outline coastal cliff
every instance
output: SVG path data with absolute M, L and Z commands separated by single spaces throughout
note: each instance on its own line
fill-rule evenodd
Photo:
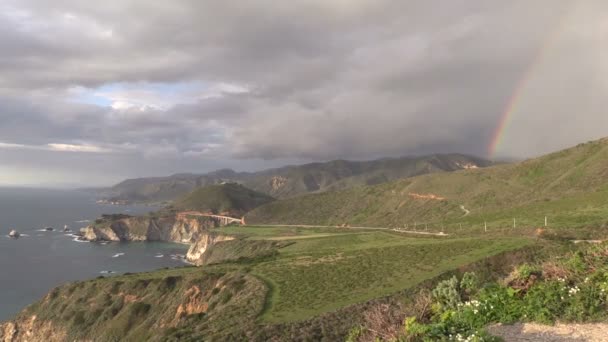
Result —
M 82 237 L 89 241 L 159 241 L 181 243 L 191 245 L 185 257 L 190 262 L 196 265 L 202 265 L 204 261 L 204 254 L 212 246 L 220 242 L 233 240 L 233 237 L 221 235 L 210 232 L 210 229 L 220 226 L 221 222 L 209 217 L 193 217 L 173 214 L 171 215 L 155 217 L 149 216 L 107 215 L 97 220 L 89 226 L 81 230 Z
M 249 274 L 238 272 L 208 272 L 203 269 L 186 268 L 120 276 L 69 283 L 54 289 L 40 301 L 29 306 L 11 321 L 0 323 L 0 342 L 29 342 L 46 341 L 51 342 L 74 341 L 83 342 L 96 341 L 181 341 L 185 340 L 200 341 L 253 340 L 247 333 L 255 332 L 255 320 L 264 302 L 267 290 L 263 282 Z M 244 327 L 239 331 L 226 331 L 225 325 Z

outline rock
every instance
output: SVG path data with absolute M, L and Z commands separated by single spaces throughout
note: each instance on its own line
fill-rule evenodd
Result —
M 162 241 L 189 244 L 190 248 L 185 258 L 189 262 L 199 265 L 204 264 L 203 255 L 209 248 L 217 243 L 234 239 L 233 237 L 211 234 L 210 229 L 215 228 L 219 223 L 213 219 L 187 216 L 175 214 L 163 217 L 141 217 L 129 216 L 103 217 L 93 224 L 81 229 L 82 240 L 99 242 L 104 241 Z
M 20 237 L 20 233 L 13 229 L 9 233 L 9 237 L 13 238 L 17 238 Z
M 54 231 L 54 228 L 50 227 L 45 227 L 44 230 L 47 231 Z
M 235 238 L 231 236 L 218 235 L 212 234 L 201 234 L 196 241 L 192 243 L 186 255 L 186 260 L 199 266 L 205 264 L 204 255 L 207 250 L 218 243 L 221 242 L 234 240 Z

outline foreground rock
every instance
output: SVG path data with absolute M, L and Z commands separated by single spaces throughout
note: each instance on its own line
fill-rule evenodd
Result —
M 13 229 L 9 233 L 9 237 L 14 238 L 18 238 L 20 237 L 20 233 Z
M 235 238 L 210 232 L 210 229 L 220 226 L 221 222 L 211 218 L 172 214 L 167 216 L 155 217 L 150 216 L 138 217 L 126 215 L 107 215 L 97 220 L 89 226 L 81 230 L 82 238 L 89 241 L 157 241 L 181 243 L 191 245 L 185 258 L 190 262 L 200 266 L 204 263 L 203 255 L 211 246 L 224 241 L 232 240 Z
M 569 342 L 574 341 L 597 342 L 603 342 L 608 340 L 608 324 L 557 324 L 554 326 L 548 326 L 532 323 L 518 323 L 511 325 L 497 325 L 489 327 L 488 330 L 492 335 L 503 338 L 507 342 L 533 341 L 544 342 Z

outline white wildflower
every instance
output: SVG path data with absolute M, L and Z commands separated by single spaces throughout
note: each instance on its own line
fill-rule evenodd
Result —
M 580 290 L 577 286 L 570 288 L 568 292 L 570 296 L 576 295 Z

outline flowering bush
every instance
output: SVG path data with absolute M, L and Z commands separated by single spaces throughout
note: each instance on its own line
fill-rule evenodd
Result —
M 558 320 L 578 322 L 595 321 L 608 318 L 608 244 L 590 247 L 586 250 L 573 253 L 558 263 L 552 262 L 546 279 L 541 268 L 526 264 L 521 266 L 504 282 L 487 284 L 480 289 L 475 275 L 471 273 L 465 274 L 460 281 L 456 277 L 440 282 L 432 292 L 435 310 L 429 324 L 421 324 L 415 318 L 405 319 L 405 341 L 494 341 L 494 338 L 485 333 L 483 328 L 492 323 L 513 323 L 518 321 L 551 324 Z

